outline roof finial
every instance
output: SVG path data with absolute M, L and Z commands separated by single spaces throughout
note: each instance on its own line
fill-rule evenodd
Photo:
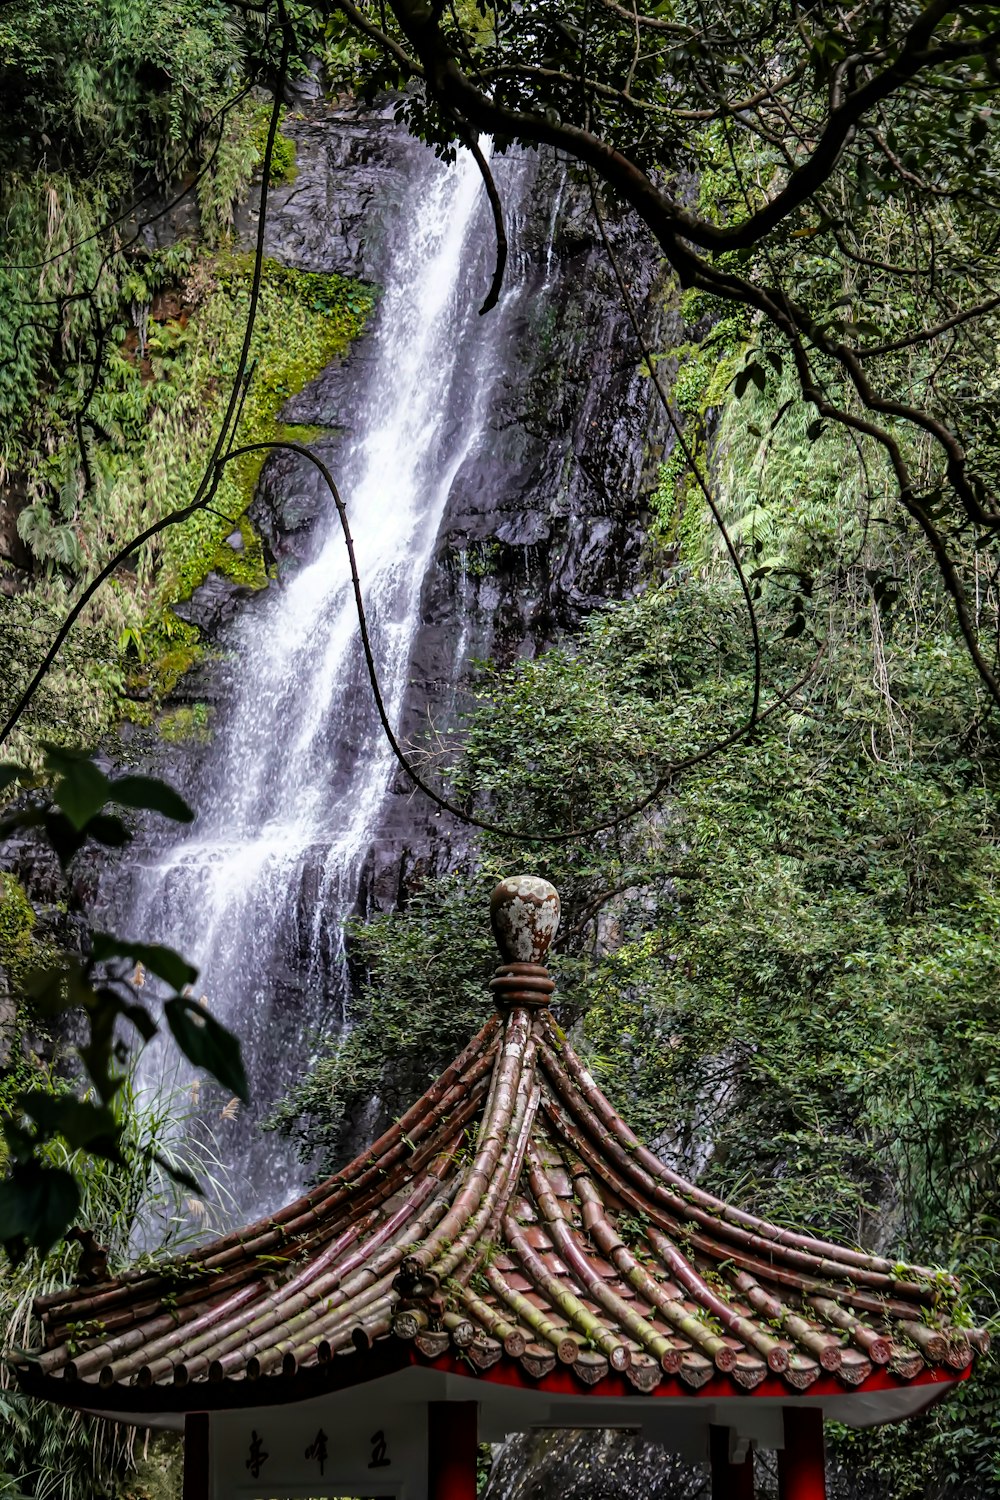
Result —
M 521 876 L 504 880 L 494 889 L 490 904 L 491 925 L 503 960 L 491 984 L 498 1006 L 505 1009 L 514 1006 L 546 1006 L 555 987 L 543 962 L 558 927 L 560 905 L 558 893 L 550 883 L 537 877 Z

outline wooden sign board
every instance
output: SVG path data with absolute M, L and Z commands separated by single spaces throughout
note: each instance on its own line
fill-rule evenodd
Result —
M 391 1500 L 425 1500 L 427 1483 L 427 1416 L 425 1403 L 399 1404 L 380 1400 L 381 1391 L 361 1387 L 345 1395 L 292 1404 L 212 1414 L 210 1434 L 211 1500 L 284 1500 L 288 1497 L 387 1497 Z

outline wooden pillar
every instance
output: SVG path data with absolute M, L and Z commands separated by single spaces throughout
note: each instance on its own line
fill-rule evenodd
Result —
M 476 1500 L 477 1490 L 478 1423 L 478 1405 L 474 1402 L 431 1402 L 428 1406 L 428 1500 Z
M 210 1472 L 209 1417 L 206 1412 L 193 1412 L 186 1415 L 184 1433 L 183 1500 L 210 1500 Z
M 779 1500 L 826 1500 L 825 1459 L 822 1410 L 818 1408 L 806 1407 L 785 1407 L 783 1413 L 785 1447 L 778 1454 Z
M 729 1428 L 712 1425 L 709 1430 L 712 1491 L 712 1500 L 754 1500 L 753 1450 L 748 1450 L 743 1464 L 730 1463 Z

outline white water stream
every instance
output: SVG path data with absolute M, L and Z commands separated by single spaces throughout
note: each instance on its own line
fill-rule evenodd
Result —
M 119 918 L 118 930 L 171 944 L 197 964 L 208 1006 L 241 1037 L 258 1118 L 306 1063 L 310 1037 L 319 1024 L 342 1024 L 345 990 L 343 925 L 357 898 L 360 869 L 375 832 L 392 768 L 391 755 L 378 728 L 364 667 L 344 542 L 331 498 L 318 524 L 314 556 L 238 628 L 236 694 L 223 715 L 196 798 L 201 813 L 187 837 L 153 855 L 140 870 Z M 445 168 L 428 153 L 398 214 L 394 256 L 369 346 L 368 372 L 351 416 L 354 435 L 336 451 L 335 473 L 348 510 L 388 715 L 398 722 L 419 615 L 420 592 L 450 489 L 460 466 L 483 437 L 505 321 L 518 297 L 516 284 L 492 317 L 478 319 L 477 306 L 489 278 L 490 222 L 478 171 L 467 153 Z M 237 1157 L 239 1210 L 275 1208 L 298 1184 L 291 1148 L 274 1136 L 260 1137 L 247 1121 L 222 1148 Z M 147 1080 L 163 1074 L 173 1053 L 156 1042 L 142 1061 Z M 516 198 L 525 166 L 508 170 L 507 192 Z

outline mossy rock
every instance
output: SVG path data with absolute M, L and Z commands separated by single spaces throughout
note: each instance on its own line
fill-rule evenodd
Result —
M 291 184 L 296 180 L 298 173 L 296 157 L 296 143 L 294 139 L 284 134 L 279 125 L 273 145 L 270 166 L 269 183 L 272 187 Z M 266 104 L 259 107 L 255 112 L 250 132 L 250 139 L 258 158 L 258 167 L 262 167 L 265 154 L 271 115 L 271 106 Z M 283 124 L 286 109 L 282 108 L 280 118 Z
M 36 958 L 33 934 L 35 914 L 25 891 L 17 877 L 10 873 L 0 871 L 0 969 L 6 976 L 11 989 L 16 992 L 22 988 L 24 979 Z M 2 996 L 3 982 L 0 978 L 0 996 Z
M 200 702 L 190 705 L 185 705 L 171 710 L 160 717 L 157 727 L 160 739 L 169 744 L 207 745 L 211 740 L 211 723 L 212 711 L 209 705 Z

